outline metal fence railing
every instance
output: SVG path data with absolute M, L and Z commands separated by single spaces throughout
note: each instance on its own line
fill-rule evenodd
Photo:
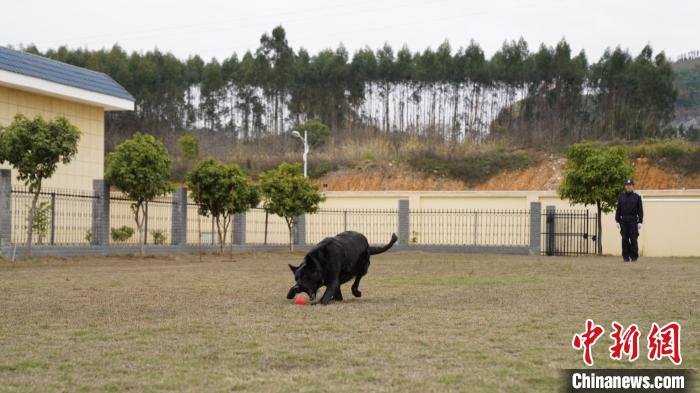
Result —
M 282 218 L 276 215 L 267 213 L 264 209 L 256 208 L 246 211 L 246 243 L 255 244 L 261 244 L 276 245 L 289 243 L 289 230 L 286 221 Z
M 298 239 L 307 244 L 315 244 L 327 237 L 349 230 L 363 233 L 371 244 L 386 244 L 393 232 L 408 238 L 400 240 L 410 245 L 443 246 L 506 246 L 521 247 L 530 245 L 530 210 L 409 210 L 407 216 L 400 219 L 399 209 L 323 209 L 315 213 L 305 215 L 303 237 Z M 38 218 L 33 238 L 34 244 L 72 245 L 90 244 L 93 224 L 93 205 L 98 197 L 92 192 L 68 192 L 49 191 L 40 193 Z M 585 253 L 593 249 L 590 242 L 596 237 L 592 227 L 594 218 L 581 216 L 581 211 L 558 211 L 551 221 L 543 214 L 542 250 L 558 253 Z M 261 244 L 280 245 L 289 243 L 289 232 L 285 219 L 256 207 L 245 213 L 245 243 L 253 245 Z M 139 238 L 132 208 L 133 202 L 120 192 L 109 192 L 109 210 L 110 244 L 139 244 Z M 147 244 L 170 244 L 172 239 L 174 202 L 171 194 L 149 202 L 146 207 L 145 231 Z M 186 243 L 190 245 L 203 244 L 218 244 L 218 233 L 213 218 L 200 215 L 197 203 L 187 202 L 187 216 L 184 225 Z M 20 188 L 13 188 L 11 196 L 12 243 L 23 243 L 26 239 L 27 220 L 32 194 Z M 231 230 L 241 230 L 230 224 L 225 243 L 230 243 L 234 237 Z M 399 230 L 400 220 L 409 227 L 407 233 Z M 111 234 L 121 230 L 121 237 Z M 126 236 L 124 231 L 132 233 Z
M 392 209 L 348 209 L 346 210 L 321 210 L 316 213 L 307 215 L 306 218 L 306 241 L 309 243 L 316 243 L 327 237 L 336 235 L 338 233 L 349 230 L 363 233 L 367 238 L 370 244 L 384 244 L 388 242 L 392 233 L 398 233 L 398 210 Z
M 111 192 L 110 195 L 110 242 L 114 244 L 138 244 L 139 242 L 136 224 L 134 214 L 132 208 L 133 201 L 125 197 L 120 193 Z M 129 228 L 132 232 L 131 236 L 127 236 L 125 235 L 118 240 L 115 240 L 114 230 L 125 228 L 123 227 Z
M 530 229 L 530 210 L 410 210 L 409 244 L 428 245 L 488 246 L 525 246 L 529 245 Z
M 89 244 L 91 238 L 92 216 L 92 206 L 95 196 L 90 192 L 61 191 L 57 190 L 41 192 L 37 201 L 35 217 L 33 221 L 33 230 L 32 243 L 43 245 L 70 244 Z M 29 213 L 34 195 L 25 189 L 13 188 L 11 193 L 12 219 L 11 242 L 16 243 L 26 243 Z
M 598 239 L 597 214 L 584 210 L 559 210 L 545 211 L 542 215 L 542 223 L 541 246 L 542 254 L 551 256 L 556 255 L 564 256 L 581 255 L 596 253 Z
M 187 204 L 186 242 L 191 245 L 200 244 L 205 245 L 218 244 L 218 232 L 216 228 L 215 221 L 212 217 L 203 216 L 199 214 L 199 206 L 195 203 L 190 203 Z M 231 240 L 229 235 L 226 239 L 227 243 Z
M 136 221 L 132 207 L 133 202 L 120 192 L 110 192 L 110 241 L 115 244 L 139 244 L 139 240 Z M 145 215 L 144 228 L 146 244 L 168 244 L 170 240 L 170 235 L 172 215 L 172 196 L 162 196 L 146 203 L 144 210 Z M 120 237 L 115 231 L 119 231 L 125 227 L 131 229 L 132 235 L 127 237 L 125 236 Z

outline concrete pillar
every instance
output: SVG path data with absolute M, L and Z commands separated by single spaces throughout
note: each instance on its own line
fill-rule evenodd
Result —
M 110 201 L 109 186 L 105 180 L 101 179 L 93 179 L 93 190 L 95 198 L 93 199 L 92 214 L 92 245 L 105 247 L 109 245 L 110 233 Z
M 172 200 L 171 238 L 171 245 L 185 245 L 187 242 L 187 188 L 181 187 L 173 191 Z
M 398 201 L 398 232 L 399 243 L 404 245 L 409 244 L 411 238 L 410 235 L 410 204 L 408 199 L 403 199 Z
M 529 251 L 530 255 L 540 255 L 541 251 L 541 202 L 530 202 L 530 238 Z
M 293 241 L 294 245 L 306 245 L 306 234 L 305 215 L 301 215 L 296 218 L 296 226 L 294 232 L 294 237 Z
M 237 213 L 239 214 L 234 214 L 233 219 L 232 232 L 233 230 L 233 244 L 238 245 L 244 245 L 246 242 L 246 217 L 245 213 Z
M 11 170 L 7 169 L 0 169 L 0 247 L 10 246 L 12 235 L 11 192 L 12 194 L 11 185 Z

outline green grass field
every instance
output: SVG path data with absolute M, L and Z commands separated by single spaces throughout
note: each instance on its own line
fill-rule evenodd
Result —
M 572 258 L 394 252 L 374 257 L 370 272 L 361 285 L 363 297 L 356 300 L 344 286 L 345 301 L 327 306 L 296 306 L 284 298 L 293 278 L 286 265 L 300 261 L 302 255 L 279 252 L 205 257 L 200 264 L 198 256 L 51 259 L 0 263 L 0 391 L 189 391 L 321 392 L 544 391 L 557 390 L 560 369 L 583 367 L 581 353 L 571 349 L 571 339 L 589 317 L 606 328 L 606 335 L 594 348 L 595 367 L 672 367 L 670 361 L 646 361 L 646 335 L 652 322 L 680 321 L 682 328 L 683 369 L 700 367 L 700 258 L 642 258 L 638 264 L 624 264 L 614 257 L 586 257 Z M 608 359 L 610 323 L 614 320 L 626 324 L 637 323 L 642 331 L 642 359 L 632 364 Z

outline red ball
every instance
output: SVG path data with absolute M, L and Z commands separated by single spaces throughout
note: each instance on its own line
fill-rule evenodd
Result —
M 306 296 L 301 295 L 297 295 L 294 300 L 294 304 L 299 305 L 305 305 L 309 304 L 309 302 Z

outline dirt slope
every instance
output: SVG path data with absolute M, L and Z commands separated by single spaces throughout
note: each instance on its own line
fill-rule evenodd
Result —
M 566 161 L 562 158 L 549 157 L 548 159 L 537 165 L 529 167 L 524 169 L 512 171 L 507 171 L 493 177 L 487 181 L 478 185 L 474 188 L 478 190 L 553 190 L 557 188 L 561 181 L 562 174 Z
M 368 191 L 391 190 L 420 191 L 425 190 L 436 191 L 481 190 L 556 190 L 561 181 L 566 159 L 558 157 L 549 157 L 539 164 L 525 169 L 503 172 L 482 183 L 470 188 L 460 180 L 413 172 L 410 167 L 400 164 L 373 162 L 366 162 L 352 169 L 345 169 L 327 174 L 316 181 L 327 191 Z M 700 173 L 686 176 L 664 169 L 643 158 L 634 160 L 636 188 L 641 189 L 700 189 Z
M 442 191 L 467 189 L 466 184 L 459 180 L 423 174 L 413 171 L 407 166 L 391 163 L 383 163 L 374 162 L 370 163 L 364 163 L 354 169 L 343 169 L 325 175 L 316 181 L 327 191 L 367 191 L 398 190 L 407 191 L 438 190 Z

